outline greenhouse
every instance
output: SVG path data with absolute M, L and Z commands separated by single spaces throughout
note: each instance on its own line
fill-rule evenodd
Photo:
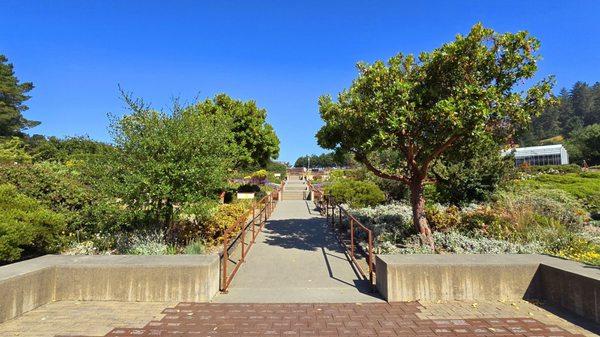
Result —
M 526 163 L 533 166 L 548 165 L 564 165 L 569 164 L 568 154 L 563 145 L 559 144 L 555 145 L 537 146 L 510 149 L 510 150 L 503 151 L 503 155 L 514 154 L 515 160 L 515 164 L 517 167 Z

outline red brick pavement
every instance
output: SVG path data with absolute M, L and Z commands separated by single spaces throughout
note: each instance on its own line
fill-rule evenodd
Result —
M 449 337 L 490 336 L 552 337 L 581 336 L 570 333 L 559 327 L 546 325 L 536 320 L 528 318 L 453 319 L 435 320 L 420 319 L 416 314 L 420 311 L 420 304 L 416 302 L 403 303 L 323 304 L 223 304 L 201 303 L 180 303 L 174 308 L 164 309 L 164 318 L 159 321 L 152 321 L 142 328 L 117 328 L 108 333 L 105 337 L 141 337 L 145 336 L 162 337 L 182 337 L 193 336 L 197 337 L 246 336 L 281 336 L 285 337 L 316 336 L 445 336 Z

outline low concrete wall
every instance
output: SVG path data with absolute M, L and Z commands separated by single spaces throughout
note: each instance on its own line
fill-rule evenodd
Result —
M 541 284 L 541 294 L 540 299 L 559 306 L 577 314 L 592 320 L 597 323 L 600 323 L 600 267 L 589 266 L 573 262 L 560 259 L 554 259 L 541 263 L 539 273 Z
M 219 289 L 219 255 L 140 256 L 59 256 L 49 255 L 35 259 L 0 267 L 0 322 L 16 317 L 25 312 L 52 301 L 67 300 L 157 301 L 184 301 L 209 302 Z
M 462 300 L 537 299 L 554 304 L 600 324 L 600 269 L 575 262 L 542 255 L 469 255 L 450 254 L 446 255 L 377 255 L 376 265 L 377 277 L 377 287 L 382 296 L 391 302 L 423 300 L 427 301 L 450 300 Z
M 531 285 L 538 268 L 537 256 L 522 255 L 424 255 L 383 255 L 377 256 L 376 264 L 377 278 L 377 287 L 380 293 L 390 302 L 423 300 L 427 301 L 448 300 L 490 300 L 523 298 L 524 294 L 534 295 Z

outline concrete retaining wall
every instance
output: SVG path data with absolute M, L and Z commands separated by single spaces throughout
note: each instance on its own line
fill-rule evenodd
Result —
M 423 300 L 427 301 L 450 300 L 460 300 L 539 299 L 559 306 L 600 324 L 600 269 L 575 262 L 542 255 L 450 255 L 385 255 L 377 256 L 376 264 L 377 276 L 377 287 L 382 296 L 391 302 Z
M 423 300 L 427 301 L 448 300 L 490 300 L 523 298 L 524 294 L 533 295 L 534 289 L 530 286 L 538 268 L 537 256 L 524 255 L 382 255 L 376 257 L 377 287 L 380 293 L 389 301 L 410 301 Z
M 52 301 L 65 300 L 102 300 L 125 301 L 184 301 L 209 302 L 219 289 L 219 259 L 217 255 L 143 256 L 57 256 L 49 255 L 35 259 L 0 267 L 0 322 L 16 317 L 25 312 Z

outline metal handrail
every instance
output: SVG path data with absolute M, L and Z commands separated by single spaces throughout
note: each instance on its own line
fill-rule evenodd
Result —
M 221 255 L 222 263 L 221 261 L 222 271 L 220 285 L 221 292 L 226 293 L 228 288 L 240 267 L 244 263 L 248 252 L 255 242 L 256 238 L 263 228 L 274 210 L 279 198 L 273 196 L 279 193 L 279 189 L 276 190 L 262 198 L 258 202 L 254 202 L 251 209 L 239 218 L 238 218 L 234 224 L 226 229 L 223 235 L 223 250 Z M 230 261 L 231 256 L 229 252 L 237 248 L 238 243 L 241 243 L 241 257 L 235 261 Z M 247 243 L 246 236 L 247 229 L 251 226 L 252 232 L 252 239 Z M 228 267 L 229 263 L 235 263 L 235 267 L 231 270 L 231 274 L 228 276 Z M 258 223 L 258 229 L 256 228 Z
M 373 234 L 372 230 L 364 225 L 345 209 L 340 203 L 336 203 L 334 197 L 326 194 L 320 189 L 315 187 L 309 181 L 308 185 L 313 194 L 313 200 L 318 207 L 322 214 L 326 215 L 327 223 L 335 227 L 337 218 L 338 222 L 337 224 L 339 237 L 340 241 L 346 250 L 356 268 L 358 269 L 362 277 L 369 280 L 370 284 L 374 287 L 375 271 L 373 241 Z M 367 250 L 366 255 L 368 272 L 365 271 L 356 257 L 357 246 L 356 242 L 358 238 L 356 234 L 356 230 L 361 230 L 366 234 L 367 242 Z M 348 225 L 350 240 L 349 247 L 341 236 L 343 230 L 344 224 L 343 220 L 344 216 L 348 221 Z

